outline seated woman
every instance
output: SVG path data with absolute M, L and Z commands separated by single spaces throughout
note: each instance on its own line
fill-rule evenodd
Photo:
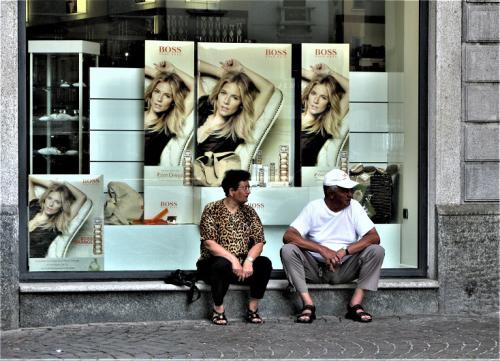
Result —
M 316 166 L 319 152 L 327 140 L 339 136 L 339 131 L 342 122 L 349 109 L 348 88 L 348 79 L 333 71 L 325 64 L 315 64 L 310 70 L 302 69 L 302 77 L 310 81 L 302 93 L 302 101 L 303 111 L 301 115 L 301 162 L 302 166 Z
M 59 234 L 63 234 L 67 231 L 70 221 L 75 217 L 87 198 L 85 194 L 68 182 L 58 183 L 49 180 L 41 179 L 29 176 L 29 243 L 30 247 L 29 258 L 42 258 L 46 257 L 49 247 L 52 242 Z M 46 188 L 40 199 L 37 199 L 35 193 L 35 186 Z
M 262 319 L 258 313 L 258 303 L 263 297 L 272 269 L 271 261 L 261 255 L 265 241 L 262 224 L 255 210 L 246 204 L 250 191 L 249 181 L 250 173 L 243 170 L 229 170 L 225 174 L 222 184 L 226 197 L 221 200 L 210 203 L 205 207 L 200 220 L 201 250 L 201 256 L 197 263 L 198 273 L 203 280 L 211 285 L 213 304 L 212 323 L 219 325 L 227 325 L 223 300 L 230 283 L 250 284 L 250 298 L 245 318 L 248 323 L 263 323 Z
M 163 61 L 153 67 L 145 66 L 145 76 L 153 79 L 146 89 L 144 97 L 147 108 L 144 114 L 145 144 L 144 155 L 144 165 L 151 166 L 155 166 L 159 165 L 162 152 L 170 140 L 176 137 L 188 136 L 182 133 L 185 120 L 188 114 L 192 111 L 194 104 L 194 82 L 193 78 L 168 62 Z
M 238 145 L 253 140 L 252 132 L 256 121 L 262 114 L 274 91 L 274 85 L 266 79 L 243 65 L 237 59 L 229 59 L 224 62 L 221 67 L 217 67 L 200 60 L 200 73 L 217 78 L 218 82 L 207 96 L 200 81 L 199 91 L 201 95 L 198 102 L 198 120 L 196 158 L 202 156 L 208 151 L 216 153 L 220 152 L 235 151 Z

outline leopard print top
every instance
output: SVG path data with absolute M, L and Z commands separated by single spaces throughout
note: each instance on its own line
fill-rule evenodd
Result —
M 222 199 L 206 205 L 201 217 L 200 223 L 201 247 L 200 246 L 201 253 L 200 260 L 209 258 L 211 255 L 208 250 L 204 247 L 203 241 L 207 240 L 211 240 L 215 241 L 227 250 L 239 258 L 241 263 L 245 259 L 250 248 L 257 243 L 265 243 L 263 228 L 260 220 L 255 210 L 251 207 L 243 204 L 235 214 L 231 214 L 224 204 Z

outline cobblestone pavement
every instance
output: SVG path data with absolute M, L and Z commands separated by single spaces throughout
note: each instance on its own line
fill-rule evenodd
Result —
M 476 359 L 499 359 L 499 317 L 418 316 L 377 318 L 372 323 L 362 324 L 335 317 L 323 317 L 310 324 L 295 324 L 292 319 L 279 319 L 269 320 L 263 325 L 251 325 L 238 320 L 231 320 L 230 324 L 224 327 L 212 325 L 207 321 L 182 321 L 76 325 L 15 330 L 3 332 L 1 336 L 1 359 L 27 358 L 38 359 L 106 358 L 111 359 L 173 359 L 349 359 L 357 358 L 372 359 Z

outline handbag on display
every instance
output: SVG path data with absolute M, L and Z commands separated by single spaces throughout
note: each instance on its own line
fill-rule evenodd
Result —
M 124 225 L 138 223 L 142 223 L 144 203 L 142 196 L 125 182 L 108 182 L 108 189 L 106 202 L 104 211 L 105 221 L 106 224 Z
M 225 173 L 228 170 L 241 168 L 241 163 L 239 155 L 231 151 L 229 152 L 218 152 L 220 153 L 207 152 L 202 156 L 195 159 L 193 166 L 194 185 L 209 186 L 220 186 Z
M 363 207 L 373 222 L 378 223 L 388 223 L 393 220 L 397 207 L 395 206 L 396 196 L 394 186 L 397 179 L 397 175 L 398 169 L 397 165 L 390 165 L 385 169 L 372 166 L 364 166 L 360 163 L 352 166 L 350 170 L 351 179 L 359 183 L 355 190 L 353 196 Z
M 393 190 L 393 186 L 392 177 L 388 174 L 374 173 L 371 178 L 369 187 L 371 195 L 370 201 L 375 211 L 375 215 L 372 217 L 372 221 L 376 223 L 388 223 L 391 221 L 393 214 L 392 200 Z

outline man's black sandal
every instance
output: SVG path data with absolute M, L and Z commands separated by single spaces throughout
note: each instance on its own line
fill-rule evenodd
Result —
M 214 310 L 213 309 L 212 319 L 212 323 L 216 325 L 224 326 L 228 324 L 228 321 L 225 315 L 225 311 L 220 313 Z
M 245 319 L 247 323 L 258 324 L 264 323 L 263 319 L 259 316 L 258 311 L 258 309 L 254 311 L 247 309 L 247 313 L 246 314 Z
M 363 307 L 359 304 L 358 304 L 351 306 L 350 307 L 348 303 L 347 308 L 348 312 L 346 313 L 345 317 L 354 321 L 365 323 L 371 322 L 372 320 L 372 315 L 364 311 Z M 368 317 L 370 318 L 363 318 L 363 316 Z M 356 311 L 361 310 L 361 313 Z
M 304 305 L 302 311 L 301 309 L 301 313 L 297 316 L 296 322 L 299 323 L 312 323 L 316 318 L 315 310 L 316 310 L 315 306 L 313 305 Z M 306 311 L 311 311 L 309 312 Z

